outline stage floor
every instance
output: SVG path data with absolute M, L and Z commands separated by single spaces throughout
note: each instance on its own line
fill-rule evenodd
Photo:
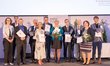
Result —
M 102 64 L 97 64 L 99 63 L 87 65 L 82 65 L 82 62 L 75 62 L 77 61 L 71 62 L 64 62 L 62 59 L 61 63 L 57 64 L 59 63 L 54 63 L 53 59 L 50 63 L 45 63 L 42 65 L 41 66 L 106 66 L 110 66 L 110 59 L 102 59 Z M 41 65 L 36 64 L 38 63 L 35 64 L 30 62 L 31 61 L 27 59 L 26 61 L 28 62 L 24 65 L 20 65 L 23 66 L 39 66 Z M 3 60 L 0 60 L 0 66 L 5 66 L 3 64 Z M 13 66 L 18 66 L 16 64 Z

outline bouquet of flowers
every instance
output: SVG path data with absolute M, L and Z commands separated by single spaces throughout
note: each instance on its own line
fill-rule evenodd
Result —
M 62 35 L 58 32 L 56 32 L 51 35 L 54 36 L 56 38 L 57 38 Z
M 83 41 L 85 42 L 89 42 L 93 39 L 92 38 L 89 34 L 85 34 L 81 37 L 83 37 Z

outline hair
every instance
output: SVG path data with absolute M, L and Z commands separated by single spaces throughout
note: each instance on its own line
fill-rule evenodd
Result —
M 44 29 L 43 26 L 42 22 L 38 22 L 38 29 L 39 27 L 39 23 L 42 24 L 41 30 L 42 29 Z
M 99 19 L 99 17 L 98 16 L 94 16 L 93 20 L 94 19 Z
M 68 20 L 69 19 L 65 19 L 64 21 Z
M 83 23 L 84 25 L 85 22 L 88 23 L 88 27 L 90 25 L 89 21 L 85 20 Z
M 18 16 L 14 16 L 15 19 L 15 17 L 20 18 Z
M 44 16 L 44 20 L 46 18 L 48 18 L 48 16 Z
M 19 18 L 19 20 L 24 20 L 21 18 Z
M 56 19 L 54 22 L 58 22 L 60 21 Z
M 5 20 L 5 24 L 7 24 L 7 19 L 10 19 L 10 24 L 12 24 L 12 19 L 9 17 L 8 16 Z

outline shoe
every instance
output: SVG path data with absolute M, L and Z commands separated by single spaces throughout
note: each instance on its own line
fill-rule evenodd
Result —
M 83 65 L 86 65 L 86 63 L 83 63 Z
M 60 60 L 58 60 L 57 62 L 59 65 L 60 61 Z
M 14 65 L 13 63 L 9 63 L 11 66 Z
M 19 64 L 16 65 L 19 66 L 20 66 L 20 62 Z
M 48 60 L 47 58 L 46 62 L 50 62 L 49 58 Z
M 57 60 L 55 58 L 55 63 L 57 63 Z
M 8 64 L 9 63 L 4 63 L 4 66 L 7 66 Z
M 21 64 L 25 65 L 27 63 L 24 62 Z
M 97 63 L 93 60 L 92 59 L 92 64 L 93 64 Z

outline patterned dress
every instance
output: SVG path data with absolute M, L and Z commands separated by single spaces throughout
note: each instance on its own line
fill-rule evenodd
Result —
M 42 30 L 37 29 L 35 33 L 34 39 L 35 38 L 36 39 L 35 50 L 35 59 L 39 59 L 37 60 L 42 59 L 46 58 L 45 47 L 45 42 L 40 42 L 39 35 L 40 34 L 44 34 L 44 30 L 40 29 Z

